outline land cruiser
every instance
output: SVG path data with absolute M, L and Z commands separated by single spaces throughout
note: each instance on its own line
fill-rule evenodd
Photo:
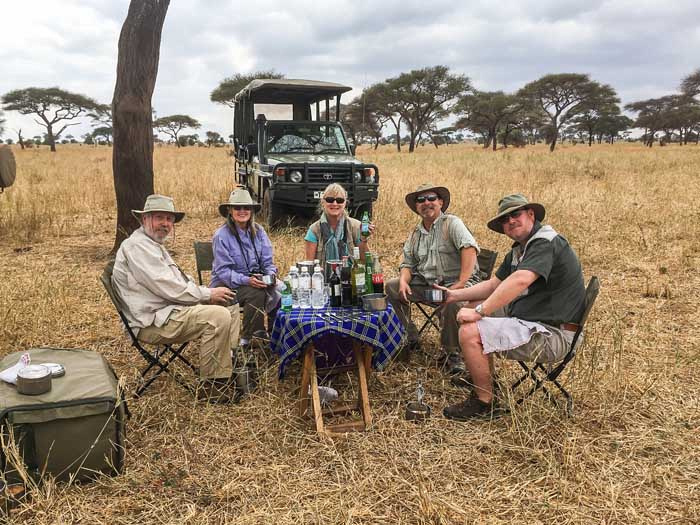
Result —
M 355 145 L 349 145 L 339 118 L 340 96 L 352 88 L 334 83 L 306 80 L 278 79 L 258 79 L 251 82 L 237 94 L 234 100 L 234 149 L 236 182 L 249 190 L 253 199 L 262 204 L 262 214 L 270 227 L 285 223 L 287 216 L 312 216 L 317 209 L 322 190 L 332 182 L 341 183 L 348 193 L 348 212 L 359 219 L 364 211 L 372 212 L 372 204 L 378 196 L 379 173 L 376 165 L 363 163 L 355 158 Z M 330 100 L 335 101 L 335 108 L 330 108 Z M 315 105 L 315 120 L 311 111 Z M 331 121 L 332 109 L 335 117 Z M 322 114 L 321 103 L 325 106 Z

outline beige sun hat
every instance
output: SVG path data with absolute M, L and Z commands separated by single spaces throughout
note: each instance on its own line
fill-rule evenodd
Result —
M 140 221 L 143 214 L 154 212 L 167 212 L 175 215 L 175 223 L 179 222 L 184 218 L 185 214 L 184 212 L 175 211 L 174 202 L 172 198 L 170 197 L 157 194 L 152 194 L 147 197 L 143 210 L 132 210 L 132 214 Z
M 498 202 L 498 212 L 496 216 L 489 220 L 487 224 L 488 228 L 499 233 L 504 233 L 500 218 L 512 212 L 522 208 L 528 208 L 533 210 L 537 221 L 542 221 L 545 216 L 545 207 L 538 203 L 531 202 L 522 194 L 518 193 L 505 196 Z
M 228 217 L 228 209 L 232 206 L 244 206 L 249 207 L 254 210 L 260 210 L 261 205 L 253 201 L 250 194 L 247 189 L 241 187 L 236 189 L 230 193 L 229 200 L 228 202 L 220 204 L 218 208 L 220 215 L 224 217 Z
M 416 190 L 406 195 L 405 199 L 406 203 L 413 212 L 417 213 L 416 204 L 416 198 L 419 194 L 431 191 L 435 192 L 443 201 L 442 212 L 446 211 L 450 202 L 450 192 L 446 187 L 436 186 L 431 183 L 425 183 L 418 186 Z

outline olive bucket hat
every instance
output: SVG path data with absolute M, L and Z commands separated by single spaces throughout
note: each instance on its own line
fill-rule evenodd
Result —
M 143 210 L 132 210 L 132 214 L 140 221 L 143 214 L 154 212 L 167 212 L 175 215 L 175 223 L 179 222 L 184 218 L 185 214 L 184 212 L 175 211 L 174 203 L 171 197 L 156 194 L 152 194 L 147 197 Z
M 542 221 L 545 216 L 545 209 L 540 203 L 529 202 L 527 198 L 521 193 L 504 196 L 498 203 L 498 214 L 487 222 L 488 228 L 499 233 L 504 233 L 503 226 L 500 221 L 502 217 L 516 210 L 524 208 L 528 208 L 533 210 L 537 221 Z
M 230 193 L 229 200 L 228 202 L 220 204 L 218 208 L 220 215 L 226 218 L 228 215 L 229 207 L 234 206 L 244 206 L 252 209 L 253 210 L 259 210 L 261 206 L 260 204 L 253 201 L 249 192 L 244 188 L 238 188 Z
M 446 187 L 436 186 L 431 183 L 423 183 L 415 191 L 407 194 L 405 198 L 406 203 L 413 212 L 417 214 L 416 203 L 416 197 L 422 193 L 432 191 L 438 195 L 443 202 L 441 210 L 442 212 L 446 211 L 450 203 L 450 192 Z

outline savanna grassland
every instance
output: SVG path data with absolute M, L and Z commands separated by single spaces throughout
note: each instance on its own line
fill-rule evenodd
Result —
M 402 198 L 424 180 L 452 189 L 451 212 L 461 216 L 482 246 L 505 253 L 510 243 L 485 227 L 502 195 L 519 190 L 547 207 L 547 221 L 568 238 L 580 256 L 586 278 L 599 275 L 603 287 L 587 328 L 586 341 L 564 380 L 576 400 L 572 419 L 539 396 L 492 422 L 455 423 L 441 418 L 442 407 L 465 396 L 436 368 L 437 344 L 434 332 L 409 367 L 397 362 L 371 378 L 370 390 L 375 424 L 370 432 L 323 440 L 293 416 L 298 371 L 278 382 L 272 360 L 264 371 L 258 393 L 240 404 L 228 407 L 202 405 L 173 383 L 160 379 L 141 399 L 131 401 L 126 468 L 123 475 L 81 485 L 47 483 L 31 490 L 32 498 L 11 512 L 9 523 L 181 523 L 446 524 L 477 523 L 700 523 L 700 351 L 697 312 L 700 296 L 700 147 L 648 147 L 627 145 L 561 146 L 552 155 L 542 146 L 493 152 L 466 145 L 420 148 L 413 154 L 360 149 L 359 156 L 380 166 L 381 188 L 373 219 L 378 228 L 372 246 L 383 255 L 386 275 L 395 276 L 401 243 L 416 220 Z M 109 148 L 63 146 L 53 155 L 45 148 L 15 152 L 18 166 L 17 183 L 0 197 L 0 355 L 37 346 L 78 347 L 105 353 L 132 392 L 141 360 L 130 347 L 98 279 L 112 245 L 116 217 Z M 174 196 L 177 207 L 189 213 L 170 246 L 176 260 L 194 274 L 193 239 L 208 239 L 221 221 L 216 209 L 232 188 L 232 160 L 224 149 L 161 147 L 155 151 L 156 191 Z M 427 400 L 436 415 L 421 427 L 403 420 L 403 406 L 414 394 L 417 366 L 426 369 Z M 280 269 L 303 257 L 303 227 L 271 235 Z M 514 363 L 499 363 L 501 377 L 515 374 Z

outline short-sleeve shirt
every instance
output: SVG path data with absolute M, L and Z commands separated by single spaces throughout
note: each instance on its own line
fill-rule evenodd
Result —
M 518 297 L 508 306 L 508 315 L 529 321 L 539 322 L 555 326 L 565 323 L 579 323 L 585 306 L 585 286 L 580 263 L 574 251 L 564 237 L 558 234 L 549 226 L 543 226 L 537 222 L 523 252 L 519 244 L 515 243 L 496 272 L 496 277 L 502 281 L 517 270 L 529 270 L 540 276 Z

